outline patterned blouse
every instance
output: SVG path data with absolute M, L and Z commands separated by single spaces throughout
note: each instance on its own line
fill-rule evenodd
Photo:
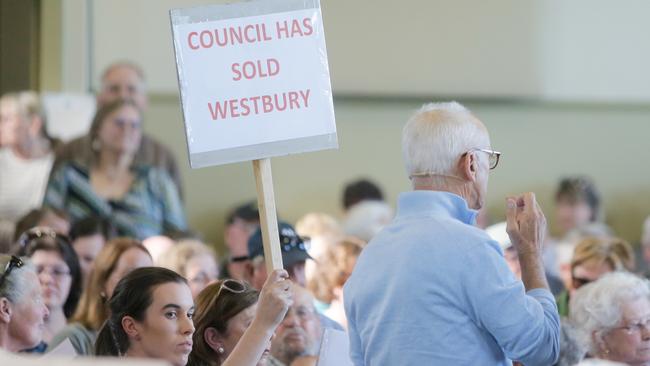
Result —
M 187 230 L 187 225 L 184 211 L 178 194 L 178 190 L 166 172 L 160 169 L 148 166 L 139 166 L 132 168 L 134 175 L 134 181 L 125 196 L 118 200 L 107 200 L 97 195 L 90 182 L 89 169 L 76 162 L 69 161 L 61 165 L 50 177 L 44 199 L 43 206 L 59 209 L 68 213 L 73 222 L 88 216 L 97 216 L 108 219 L 113 223 L 119 235 L 128 236 L 142 240 L 151 236 L 159 235 L 169 232 Z

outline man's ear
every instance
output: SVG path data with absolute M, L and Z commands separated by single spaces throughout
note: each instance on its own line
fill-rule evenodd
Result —
M 224 348 L 223 339 L 216 329 L 212 327 L 207 327 L 204 332 L 203 337 L 205 341 L 212 350 L 217 353 L 223 353 Z
M 460 174 L 462 179 L 473 181 L 476 179 L 476 175 L 478 170 L 478 164 L 477 155 L 473 152 L 466 152 L 459 161 L 459 168 Z
M 121 325 L 124 331 L 130 339 L 139 340 L 141 331 L 140 327 L 138 323 L 135 319 L 130 316 L 124 316 L 121 321 Z
M 5 297 L 0 297 L 0 322 L 7 324 L 10 322 L 13 312 L 13 306 L 11 302 Z

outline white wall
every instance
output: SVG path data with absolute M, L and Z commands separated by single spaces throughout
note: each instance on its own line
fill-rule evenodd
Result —
M 400 2 L 384 0 L 326 0 L 322 2 L 333 86 L 338 94 L 405 95 L 449 95 L 566 100 L 650 101 L 650 73 L 646 72 L 650 59 L 650 23 L 646 19 L 650 11 L 650 1 L 628 0 L 617 2 L 606 0 L 544 0 L 532 1 L 510 0 L 413 0 Z M 118 59 L 128 58 L 142 64 L 147 72 L 153 93 L 177 93 L 177 87 L 168 11 L 172 7 L 185 7 L 216 2 L 205 0 L 86 0 L 91 4 L 92 30 L 91 65 L 95 82 L 106 65 Z

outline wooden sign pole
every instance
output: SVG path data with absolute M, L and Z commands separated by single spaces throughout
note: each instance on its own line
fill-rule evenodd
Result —
M 263 158 L 265 159 L 253 160 L 253 166 L 256 182 L 261 231 L 263 240 L 264 254 L 267 269 L 269 273 L 275 269 L 283 269 L 282 255 L 279 241 L 279 237 L 277 217 L 272 178 L 271 162 L 269 158 Z

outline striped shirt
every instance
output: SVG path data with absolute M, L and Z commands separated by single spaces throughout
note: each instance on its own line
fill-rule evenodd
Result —
M 137 166 L 133 168 L 134 180 L 129 190 L 120 200 L 108 200 L 96 194 L 90 182 L 90 173 L 88 168 L 76 162 L 69 161 L 59 166 L 51 175 L 45 195 L 43 206 L 57 208 L 68 213 L 74 221 L 90 216 L 97 216 L 109 219 L 113 224 L 120 235 L 130 236 L 142 240 L 148 237 L 162 234 L 172 231 L 186 230 L 187 226 L 184 212 L 176 186 L 166 172 L 160 169 L 148 166 Z

